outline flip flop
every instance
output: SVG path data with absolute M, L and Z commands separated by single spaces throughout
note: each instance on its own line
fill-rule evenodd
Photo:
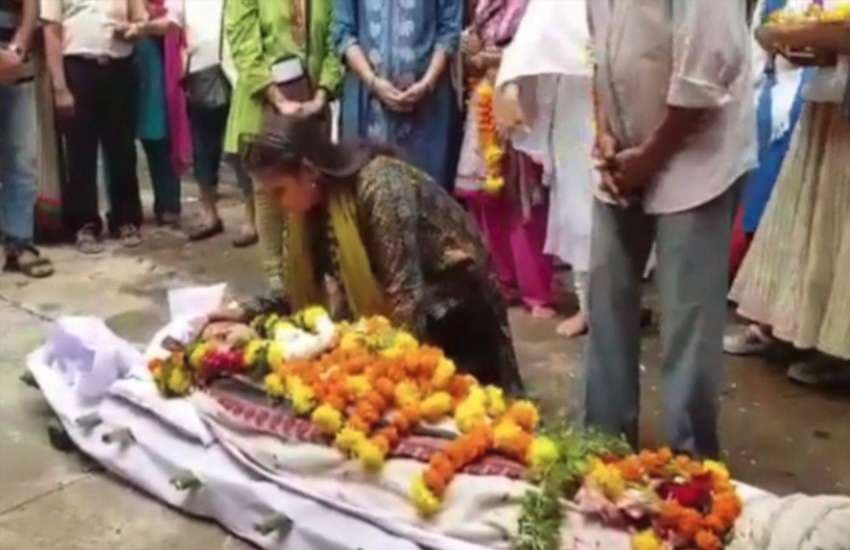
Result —
M 246 248 L 254 245 L 259 242 L 259 237 L 255 232 L 250 234 L 242 234 L 238 237 L 232 241 L 232 245 L 236 248 Z
M 188 234 L 189 241 L 195 242 L 209 239 L 224 232 L 224 228 L 223 224 L 220 220 L 213 224 L 200 227 L 194 230 Z
M 40 279 L 49 277 L 54 274 L 54 269 L 52 263 L 49 259 L 42 257 L 38 250 L 31 246 L 27 246 L 18 252 L 7 255 L 4 270 L 11 272 L 17 272 L 34 279 Z M 21 260 L 21 252 L 29 252 L 29 257 Z

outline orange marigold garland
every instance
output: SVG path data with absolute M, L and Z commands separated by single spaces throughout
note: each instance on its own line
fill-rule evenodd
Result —
M 502 168 L 502 162 L 505 154 L 497 132 L 493 108 L 494 87 L 486 80 L 482 80 L 474 89 L 475 103 L 474 107 L 477 119 L 477 126 L 480 152 L 484 161 L 486 172 L 486 176 L 482 188 L 486 192 L 492 194 L 498 194 L 505 185 Z

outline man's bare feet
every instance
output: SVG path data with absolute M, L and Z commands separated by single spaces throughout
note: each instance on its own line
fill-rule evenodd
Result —
M 556 330 L 557 334 L 569 338 L 573 338 L 585 334 L 588 330 L 587 320 L 583 312 L 578 312 L 573 316 L 560 323 Z

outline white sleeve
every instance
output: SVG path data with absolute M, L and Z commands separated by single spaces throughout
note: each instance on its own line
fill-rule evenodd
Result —
M 63 23 L 63 0 L 40 0 L 40 15 L 42 19 L 48 22 L 59 23 Z
M 751 46 L 746 17 L 746 3 L 738 0 L 688 0 L 688 2 L 673 2 L 674 54 L 674 69 L 670 84 L 667 102 L 673 106 L 700 109 L 720 108 L 732 100 L 731 87 L 743 70 L 751 70 L 747 63 L 750 58 L 748 50 Z
M 185 2 L 190 0 L 165 0 L 166 16 L 170 21 L 185 30 Z

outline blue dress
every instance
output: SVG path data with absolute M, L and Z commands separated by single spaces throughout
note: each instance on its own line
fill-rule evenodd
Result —
M 792 136 L 797 123 L 801 115 L 804 101 L 801 92 L 812 71 L 806 70 L 804 74 L 792 107 L 788 128 L 781 136 L 776 138 L 772 137 L 773 125 L 773 90 L 777 82 L 775 73 L 771 71 L 767 73 L 760 93 L 757 112 L 759 152 L 759 168 L 750 175 L 746 184 L 743 197 L 743 228 L 745 233 L 750 234 L 755 233 L 781 171 L 782 165 L 789 149 Z
M 439 47 L 451 54 L 457 49 L 462 25 L 462 0 L 336 0 L 333 39 L 336 50 L 342 55 L 351 46 L 357 44 L 362 48 L 376 74 L 390 81 L 399 89 L 405 89 L 422 77 L 428 68 L 435 49 Z M 342 96 L 341 130 L 344 139 L 366 138 L 396 146 L 404 152 L 407 160 L 430 175 L 435 181 L 446 187 L 453 184 L 458 145 L 459 115 L 449 71 L 445 71 L 435 89 L 410 113 L 398 113 L 386 110 L 353 72 L 349 71 L 346 76 Z

